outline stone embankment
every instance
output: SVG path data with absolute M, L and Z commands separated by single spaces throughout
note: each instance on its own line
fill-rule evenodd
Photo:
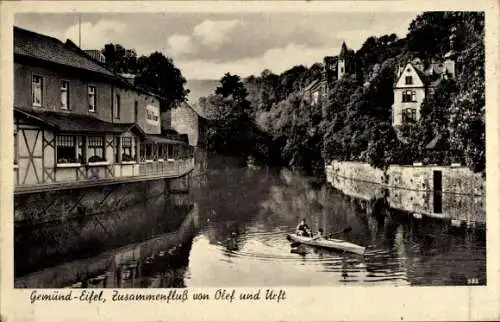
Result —
M 424 166 L 416 165 L 412 166 L 390 165 L 386 171 L 372 167 L 368 164 L 359 162 L 334 161 L 326 165 L 326 171 L 327 181 L 335 188 L 349 196 L 368 201 L 385 199 L 390 208 L 401 210 L 411 213 L 416 217 L 426 216 L 450 220 L 453 225 L 464 225 L 471 226 L 484 225 L 486 221 L 485 190 L 485 180 L 481 174 L 477 174 L 465 167 L 457 165 L 447 166 L 428 165 Z

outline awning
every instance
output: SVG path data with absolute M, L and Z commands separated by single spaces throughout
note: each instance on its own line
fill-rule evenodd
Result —
M 68 113 L 49 111 L 41 111 L 30 109 L 14 107 L 14 111 L 20 113 L 28 118 L 32 118 L 58 131 L 65 132 L 90 133 L 122 133 L 133 129 L 143 135 L 145 135 L 141 129 L 133 123 L 123 124 L 119 124 L 107 122 L 90 115 L 81 115 L 72 113 Z
M 187 142 L 173 139 L 162 136 L 156 135 L 146 135 L 144 142 L 145 143 L 165 144 L 188 145 L 187 144 Z

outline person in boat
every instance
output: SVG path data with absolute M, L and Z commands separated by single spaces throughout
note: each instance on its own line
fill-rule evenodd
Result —
M 301 219 L 299 223 L 296 228 L 296 234 L 299 236 L 310 237 L 311 235 L 311 231 L 308 225 L 305 223 L 305 219 Z
M 313 237 L 314 240 L 320 239 L 324 239 L 325 238 L 324 235 L 324 231 L 321 227 L 319 230 L 318 228 L 318 231 Z

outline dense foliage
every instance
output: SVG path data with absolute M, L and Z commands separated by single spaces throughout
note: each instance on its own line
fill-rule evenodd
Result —
M 224 109 L 224 116 L 210 127 L 211 152 L 233 153 L 244 156 L 252 155 L 259 160 L 270 164 L 300 167 L 310 170 L 323 166 L 326 160 L 359 160 L 382 168 L 392 163 L 408 164 L 414 162 L 449 164 L 453 162 L 462 162 L 475 171 L 483 171 L 485 166 L 484 63 L 484 14 L 475 12 L 426 12 L 416 17 L 410 24 L 407 37 L 401 40 L 394 34 L 368 38 L 355 54 L 355 70 L 341 79 L 328 83 L 328 94 L 313 106 L 303 97 L 302 88 L 321 77 L 323 66 L 318 63 L 310 67 L 296 66 L 277 76 L 267 69 L 258 76 L 251 76 L 241 81 L 236 76 L 227 74 L 221 80 L 221 87 L 214 96 L 208 98 L 210 105 Z M 434 60 L 442 59 L 451 49 L 450 38 L 451 34 L 455 35 L 453 47 L 456 54 L 456 78 L 442 80 L 432 94 L 427 95 L 421 107 L 421 119 L 415 123 L 402 126 L 396 130 L 392 125 L 393 86 L 398 68 L 414 58 L 421 59 L 425 68 Z M 242 85 L 246 90 L 246 96 L 238 99 L 228 97 L 227 93 L 234 91 L 243 92 Z
M 135 75 L 135 84 L 138 86 L 164 97 L 169 103 L 170 108 L 185 100 L 186 96 L 189 92 L 184 86 L 186 84 L 186 80 L 182 75 L 181 71 L 175 66 L 173 60 L 165 56 L 159 52 L 155 52 L 147 56 L 143 56 L 137 57 L 137 53 L 132 49 L 126 49 L 120 45 L 111 43 L 105 45 L 102 52 L 106 59 L 106 65 L 115 72 Z

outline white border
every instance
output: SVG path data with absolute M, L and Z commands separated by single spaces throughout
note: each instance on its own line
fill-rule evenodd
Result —
M 246 321 L 265 320 L 383 320 L 500 320 L 499 273 L 499 252 L 498 243 L 500 234 L 498 192 L 499 175 L 498 138 L 499 133 L 498 102 L 498 61 L 499 17 L 498 2 L 493 0 L 457 1 L 401 1 L 271 2 L 210 2 L 206 1 L 166 2 L 154 1 L 150 2 L 84 1 L 68 2 L 1 2 L 1 16 L 2 28 L 1 39 L 2 51 L 0 83 L 2 87 L 0 119 L 2 123 L 0 130 L 2 137 L 10 137 L 12 132 L 12 95 L 13 91 L 12 38 L 11 30 L 14 12 L 175 12 L 276 12 L 383 11 L 466 10 L 487 10 L 486 20 L 487 118 L 487 247 L 487 287 L 359 287 L 355 286 L 300 288 L 292 287 L 286 288 L 287 300 L 278 304 L 261 301 L 253 304 L 216 302 L 198 303 L 108 303 L 99 305 L 73 302 L 64 304 L 47 302 L 40 305 L 29 305 L 29 290 L 13 290 L 13 268 L 12 181 L 12 145 L 2 145 L 0 181 L 1 195 L 1 261 L 1 314 L 7 317 L 7 321 L 15 319 L 24 319 L 40 321 L 72 321 L 77 320 L 134 321 L 157 320 L 171 321 L 188 320 Z M 144 290 L 152 293 L 156 290 Z

